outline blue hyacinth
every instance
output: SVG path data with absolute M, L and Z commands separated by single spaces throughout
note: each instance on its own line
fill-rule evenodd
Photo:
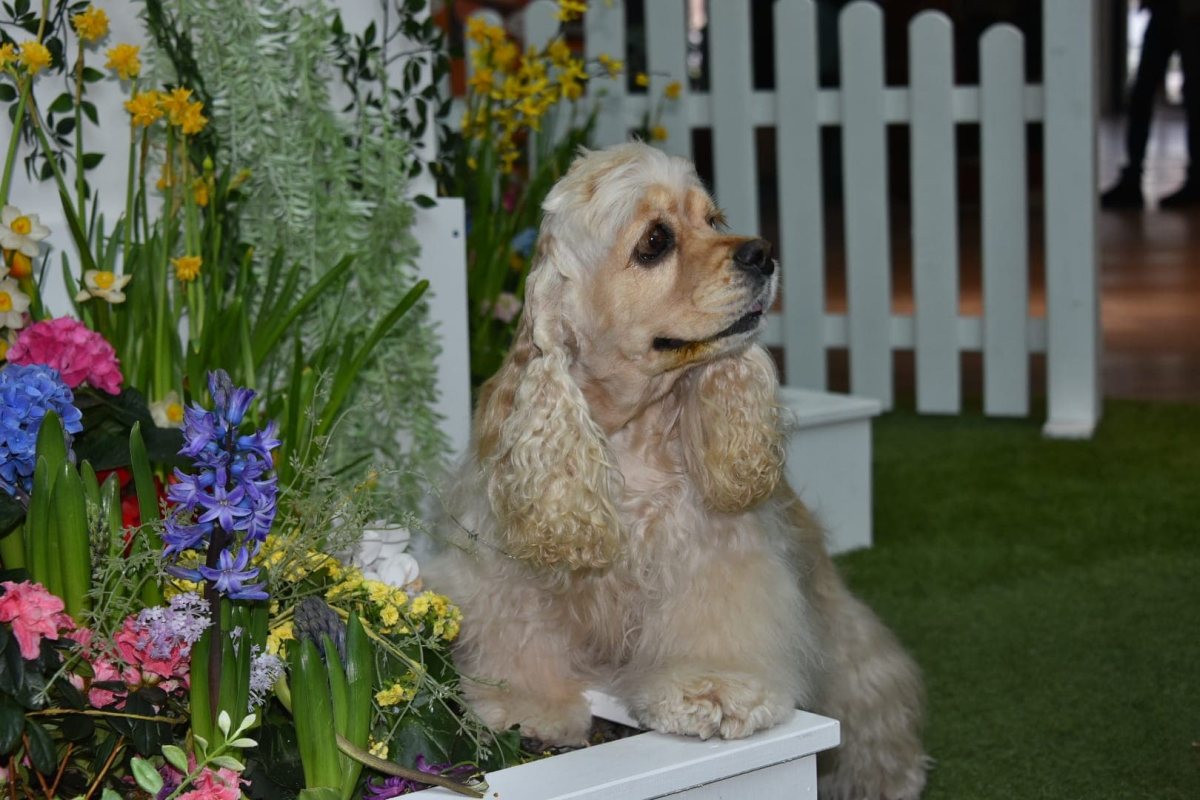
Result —
M 280 443 L 275 422 L 248 435 L 239 431 L 256 393 L 248 388 L 236 387 L 222 369 L 209 374 L 209 389 L 215 405 L 211 411 L 195 405 L 185 410 L 183 427 L 184 445 L 179 452 L 193 461 L 194 471 L 175 470 L 177 482 L 168 488 L 168 497 L 176 506 L 165 522 L 164 555 L 174 561 L 181 553 L 191 550 L 213 558 L 194 570 L 175 563 L 167 568 L 171 574 L 197 582 L 207 581 L 217 592 L 232 599 L 261 600 L 268 598 L 263 583 L 254 583 L 260 569 L 250 566 L 273 524 L 277 502 L 277 478 L 273 475 L 271 453 Z
M 0 370 L 0 489 L 13 496 L 28 495 L 32 490 L 32 478 L 35 466 L 37 437 L 46 412 L 52 410 L 57 414 L 68 437 L 82 430 L 81 413 L 73 404 L 73 392 L 61 379 L 57 370 L 43 365 L 9 365 Z

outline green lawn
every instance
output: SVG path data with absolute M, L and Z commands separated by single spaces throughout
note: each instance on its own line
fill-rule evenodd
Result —
M 926 795 L 928 799 L 1200 798 L 1200 406 L 1109 402 L 1096 437 L 1087 443 L 1043 440 L 1038 422 L 889 414 L 875 422 L 875 548 L 838 559 L 849 582 L 895 629 L 924 669 L 929 699 L 926 747 L 937 762 Z

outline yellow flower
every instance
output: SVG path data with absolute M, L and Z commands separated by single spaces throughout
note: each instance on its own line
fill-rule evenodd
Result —
M 546 47 L 546 54 L 554 65 L 561 67 L 566 65 L 572 57 L 572 50 L 562 37 L 557 37 Z
M 558 81 L 564 96 L 571 100 L 576 100 L 583 96 L 584 88 L 584 83 L 589 77 L 582 61 L 573 59 L 561 70 L 558 76 Z
M 635 84 L 640 87 L 648 87 L 650 82 L 649 76 L 643 72 L 639 72 L 635 78 Z
M 189 282 L 195 280 L 199 275 L 202 264 L 202 260 L 201 256 L 188 256 L 186 255 L 170 260 L 175 269 L 176 278 L 182 282 Z
M 85 42 L 96 42 L 108 35 L 109 27 L 109 21 L 107 15 L 102 9 L 90 5 L 82 12 L 74 15 L 71 19 L 72 24 L 80 39 Z
M 16 281 L 9 277 L 0 278 L 0 327 L 7 327 L 15 330 L 21 328 L 25 323 L 24 314 L 28 310 L 31 299 L 21 291 Z
M 473 171 L 478 169 L 478 163 L 475 157 L 472 156 L 467 158 L 467 165 L 469 169 Z
M 181 87 L 177 87 L 169 93 L 161 97 L 161 105 L 168 117 L 169 123 L 176 126 L 181 125 L 191 103 L 192 90 Z
M 624 62 L 606 54 L 602 54 L 598 56 L 598 60 L 601 65 L 606 71 L 610 77 L 615 77 L 619 76 L 624 68 Z
M 682 90 L 682 84 L 678 81 L 672 81 L 664 88 L 664 96 L 670 100 L 676 100 L 680 97 Z
M 0 362 L 6 361 L 7 352 L 10 346 L 7 340 L 0 338 Z
M 481 17 L 470 17 L 467 22 L 466 36 L 471 40 L 481 44 L 488 40 L 488 28 L 490 27 L 487 21 Z
M 389 750 L 387 741 L 375 741 L 372 736 L 369 740 L 369 745 L 368 752 L 380 759 L 387 759 Z
M 136 77 L 140 74 L 141 66 L 139 55 L 140 47 L 124 43 L 120 43 L 107 51 L 108 60 L 105 66 L 116 71 L 120 79 L 129 80 Z
M 135 126 L 148 127 L 163 116 L 163 110 L 161 106 L 162 96 L 159 92 L 152 90 L 135 94 L 130 100 L 124 102 L 124 106 L 131 116 L 131 124 Z
M 0 46 L 0 70 L 6 70 L 12 66 L 17 61 L 18 57 L 14 44 L 10 43 L 5 43 Z
M 582 16 L 587 10 L 587 4 L 586 0 L 559 0 L 559 7 L 557 15 L 558 19 L 563 22 L 570 22 Z
M 202 208 L 207 207 L 210 199 L 210 192 L 208 182 L 204 177 L 198 177 L 193 181 L 192 188 L 193 199 L 197 206 Z
M 176 391 L 172 390 L 167 392 L 163 400 L 149 403 L 149 410 L 156 426 L 160 428 L 178 428 L 182 426 L 184 408 Z
M 380 613 L 380 620 L 386 628 L 390 628 L 396 625 L 400 620 L 400 616 L 399 609 L 394 605 L 389 604 L 383 607 Z
M 34 40 L 30 40 L 22 43 L 20 47 L 19 61 L 31 75 L 35 74 L 52 63 L 52 57 L 49 50 L 42 44 Z
M 521 53 L 520 48 L 513 42 L 509 41 L 505 41 L 497 45 L 493 53 L 493 62 L 498 69 L 505 72 L 513 70 L 512 69 L 520 58 Z
M 267 641 L 267 652 L 280 656 L 285 641 L 290 641 L 295 640 L 293 622 L 289 621 L 280 624 L 269 631 Z
M 179 123 L 182 133 L 186 135 L 193 135 L 200 132 L 206 125 L 209 119 L 202 115 L 203 104 L 199 102 L 187 103 Z
M 469 81 L 469 85 L 477 92 L 481 94 L 489 93 L 494 87 L 494 73 L 492 69 L 484 67 L 479 69 L 474 73 Z
M 500 169 L 502 174 L 512 174 L 514 166 L 520 155 L 519 151 L 514 149 L 501 154 L 501 165 Z
M 415 684 L 407 686 L 402 682 L 396 682 L 390 687 L 376 693 L 375 698 L 380 706 L 394 706 L 413 699 L 416 693 L 416 688 Z
M 651 139 L 655 141 L 664 141 L 668 139 L 668 131 L 663 125 L 655 125 L 650 130 Z

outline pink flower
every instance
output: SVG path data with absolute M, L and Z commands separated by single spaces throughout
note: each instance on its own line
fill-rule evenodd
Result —
M 95 708 L 105 708 L 115 704 L 118 709 L 123 708 L 125 691 L 96 687 L 96 682 L 119 682 L 135 687 L 141 684 L 143 675 L 134 667 L 120 665 L 110 658 L 100 655 L 91 660 L 93 673 L 92 686 L 88 694 L 89 701 Z
M 193 782 L 194 789 L 181 795 L 178 800 L 239 800 L 241 795 L 240 786 L 241 781 L 238 773 L 233 770 L 223 768 L 215 772 L 210 768 L 206 768 Z
M 61 632 L 65 633 L 75 626 L 69 615 L 63 613 L 64 605 L 61 599 L 49 593 L 42 585 L 27 581 L 20 584 L 5 580 L 0 585 L 5 590 L 0 599 L 0 622 L 10 623 L 22 656 L 26 661 L 38 658 L 42 637 L 57 641 Z
M 114 349 L 102 336 L 86 327 L 83 323 L 69 317 L 37 322 L 21 331 L 7 354 L 8 360 L 15 364 L 43 364 L 57 369 L 65 383 L 73 390 L 86 380 L 92 387 L 114 395 L 119 393 L 122 377 Z
M 128 664 L 138 667 L 142 672 L 165 679 L 183 679 L 185 683 L 189 670 L 189 661 L 190 647 L 181 642 L 173 646 L 170 650 L 158 651 L 153 639 L 145 628 L 139 624 L 137 617 L 131 615 L 125 621 L 121 629 L 115 636 L 115 642 L 121 658 Z M 164 685 L 163 689 L 171 690 Z

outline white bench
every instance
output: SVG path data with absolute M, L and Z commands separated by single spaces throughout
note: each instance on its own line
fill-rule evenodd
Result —
M 778 397 L 784 409 L 783 423 L 788 433 L 786 472 L 789 483 L 828 531 L 828 545 L 832 554 L 872 546 L 871 420 L 881 412 L 881 405 L 877 400 L 781 386 Z
M 790 721 L 740 740 L 708 740 L 649 732 L 487 774 L 487 800 L 649 800 L 668 797 L 684 800 L 717 800 L 721 798 L 761 798 L 765 800 L 817 800 L 817 753 L 837 746 L 841 740 L 839 722 L 798 710 Z M 592 692 L 593 711 L 599 716 L 628 724 L 628 719 L 613 699 Z M 435 788 L 408 795 L 429 800 L 462 797 L 444 789 Z

